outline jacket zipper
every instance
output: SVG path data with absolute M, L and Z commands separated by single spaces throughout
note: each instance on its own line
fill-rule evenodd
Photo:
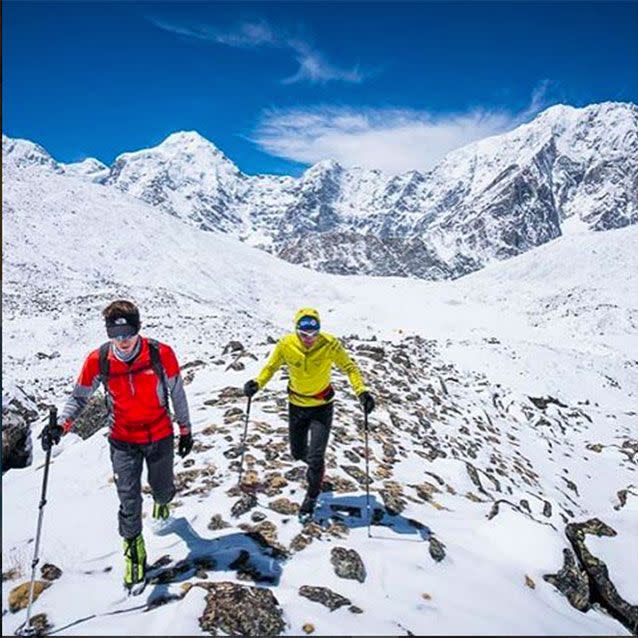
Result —
M 132 396 L 135 396 L 135 391 L 134 386 L 132 380 L 132 373 L 129 372 L 128 376 L 130 389 L 131 391 Z

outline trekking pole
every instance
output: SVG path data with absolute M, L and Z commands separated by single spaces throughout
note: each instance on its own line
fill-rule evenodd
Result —
M 371 523 L 370 502 L 370 492 L 369 455 L 368 430 L 368 412 L 364 407 L 364 424 L 365 446 L 365 455 L 366 477 L 366 504 L 368 525 L 367 526 L 369 539 L 371 536 L 370 527 Z
M 27 618 L 22 635 L 35 635 L 36 630 L 31 625 L 31 610 L 33 599 L 36 569 L 39 559 L 38 555 L 43 517 L 44 507 L 46 503 L 46 495 L 52 446 L 50 446 L 46 453 L 41 497 L 39 505 L 39 512 L 35 545 L 34 550 L 34 557 L 32 563 L 32 570 L 30 586 L 29 599 L 27 611 Z M 57 407 L 51 406 L 49 410 L 49 428 L 57 426 Z
M 243 470 L 243 464 L 246 445 L 247 432 L 250 410 L 252 397 L 250 395 L 248 398 L 244 430 L 242 442 L 242 451 L 240 463 L 239 476 L 237 485 L 241 488 L 241 481 Z

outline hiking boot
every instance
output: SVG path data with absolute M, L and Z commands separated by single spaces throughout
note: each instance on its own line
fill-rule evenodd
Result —
M 158 520 L 167 520 L 170 516 L 170 510 L 168 504 L 161 504 L 155 501 L 154 503 L 152 514 L 152 518 Z
M 312 516 L 314 512 L 316 505 L 317 501 L 317 497 L 313 497 L 307 494 L 306 495 L 300 507 L 299 514 L 301 517 L 305 517 Z
M 144 581 L 146 570 L 146 553 L 144 541 L 141 533 L 131 539 L 124 539 L 124 557 L 125 561 L 124 584 L 129 588 L 133 585 Z

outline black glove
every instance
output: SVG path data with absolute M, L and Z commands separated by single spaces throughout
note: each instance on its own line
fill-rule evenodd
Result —
M 374 410 L 375 404 L 374 400 L 372 396 L 368 391 L 364 391 L 358 397 L 361 404 L 366 414 L 370 413 Z
M 251 381 L 246 382 L 244 386 L 244 395 L 248 397 L 252 397 L 259 389 L 258 383 L 254 380 L 249 380 Z
M 191 451 L 193 446 L 193 438 L 190 432 L 186 434 L 180 435 L 179 439 L 178 448 L 178 455 L 184 459 Z
M 63 433 L 63 428 L 58 425 L 46 425 L 42 432 L 41 441 L 42 447 L 45 452 L 52 448 L 52 447 L 60 442 L 61 437 Z

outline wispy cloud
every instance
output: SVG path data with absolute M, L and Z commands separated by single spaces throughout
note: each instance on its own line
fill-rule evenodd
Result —
M 431 168 L 449 152 L 474 141 L 510 130 L 529 119 L 547 105 L 548 82 L 544 82 L 535 89 L 526 108 L 516 113 L 505 110 L 475 109 L 464 113 L 438 114 L 408 109 L 356 109 L 348 107 L 321 106 L 281 110 L 271 109 L 264 113 L 252 139 L 268 154 L 307 164 L 312 164 L 325 159 L 333 159 L 345 166 L 359 166 L 380 169 L 389 173 L 398 173 L 410 170 L 425 170 Z
M 241 23 L 231 29 L 222 29 L 205 24 L 191 25 L 179 24 L 150 17 L 151 22 L 159 28 L 183 36 L 237 48 L 254 48 L 265 47 L 276 48 L 286 51 L 294 57 L 298 65 L 297 71 L 280 82 L 290 84 L 305 81 L 312 83 L 325 83 L 331 81 L 339 81 L 351 83 L 361 83 L 368 74 L 362 71 L 358 65 L 351 68 L 340 67 L 330 62 L 323 53 L 306 40 L 282 30 L 275 29 L 265 21 Z

